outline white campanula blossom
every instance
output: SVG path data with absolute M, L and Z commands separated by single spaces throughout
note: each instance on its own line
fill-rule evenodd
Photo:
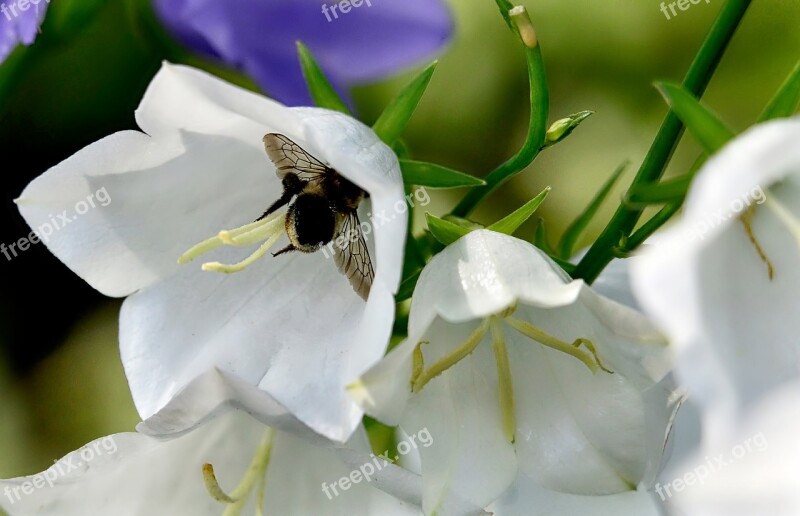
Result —
M 543 253 L 523 240 L 480 229 L 466 235 L 432 259 L 421 274 L 411 304 L 408 339 L 349 388 L 368 413 L 411 434 L 426 426 L 433 436 L 449 436 L 420 451 L 420 467 L 424 481 L 423 506 L 426 514 L 434 514 L 452 497 L 460 497 L 498 514 L 567 514 L 604 508 L 608 514 L 647 514 L 656 507 L 648 490 L 658 470 L 674 406 L 669 382 L 663 379 L 669 367 L 664 339 L 640 313 L 597 294 L 581 281 L 572 281 Z
M 357 295 L 329 255 L 295 252 L 271 258 L 264 243 L 254 252 L 239 246 L 263 241 L 281 246 L 283 225 L 278 218 L 251 225 L 282 193 L 282 185 L 261 141 L 266 133 L 281 133 L 369 194 L 359 208 L 364 221 L 372 214 L 395 214 L 394 206 L 403 203 L 403 184 L 396 155 L 368 128 L 349 116 L 319 108 L 290 108 L 191 68 L 165 64 L 154 78 L 135 115 L 140 129 L 116 133 L 88 146 L 30 183 L 17 201 L 22 215 L 33 229 L 103 187 L 113 202 L 81 215 L 47 239 L 47 247 L 78 275 L 107 296 L 125 297 L 120 320 L 121 356 L 134 401 L 143 420 L 153 415 L 196 376 L 215 366 L 267 392 L 317 432 L 344 442 L 360 422 L 362 412 L 347 395 L 344 387 L 383 356 L 393 325 L 393 295 L 399 283 L 407 220 L 404 216 L 390 217 L 366 235 L 376 274 L 366 303 Z M 191 247 L 194 258 L 202 240 L 210 262 L 203 271 L 199 261 L 178 265 L 178 259 Z M 241 260 L 248 266 L 233 275 L 214 271 Z M 225 230 L 235 238 L 205 240 Z M 235 240 L 250 228 L 248 241 Z

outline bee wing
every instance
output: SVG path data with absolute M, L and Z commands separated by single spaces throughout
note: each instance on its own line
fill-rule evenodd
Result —
M 354 210 L 344 215 L 334 240 L 334 259 L 340 272 L 346 276 L 356 293 L 366 300 L 374 279 L 374 271 L 364 235 L 361 228 L 357 212 Z
M 278 177 L 282 179 L 290 172 L 295 173 L 302 181 L 320 181 L 331 169 L 307 152 L 300 146 L 284 135 L 276 133 L 267 133 L 263 139 L 266 152 L 270 159 L 275 164 Z

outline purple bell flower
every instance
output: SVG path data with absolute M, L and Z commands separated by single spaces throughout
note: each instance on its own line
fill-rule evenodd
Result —
M 311 105 L 312 101 L 306 87 L 297 56 L 296 41 L 301 41 L 308 46 L 336 88 L 342 92 L 347 85 L 373 81 L 419 63 L 442 49 L 452 35 L 453 23 L 450 12 L 442 0 L 319 0 L 154 0 L 156 11 L 169 30 L 184 44 L 198 52 L 219 59 L 246 72 L 272 97 L 289 105 Z
M 35 39 L 50 0 L 43 0 L 24 2 L 17 2 L 13 0 L 0 0 L 0 62 L 4 61 L 19 43 L 30 45 Z M 21 7 L 25 7 L 24 11 Z

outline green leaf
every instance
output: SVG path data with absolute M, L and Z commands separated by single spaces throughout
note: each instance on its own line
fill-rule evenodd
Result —
M 574 272 L 577 266 L 569 261 L 564 260 L 559 257 L 552 254 L 547 255 L 566 272 L 571 276 Z
M 405 87 L 386 107 L 373 126 L 373 129 L 380 139 L 390 146 L 398 139 L 405 129 L 420 101 L 431 79 L 433 73 L 438 62 L 434 61 Z
M 680 86 L 666 83 L 658 83 L 656 86 L 671 108 L 708 154 L 713 154 L 735 136 L 734 132 L 727 127 L 717 116 L 703 105 L 690 93 Z
M 403 275 L 406 276 L 412 272 L 425 266 L 426 261 L 417 241 L 414 237 L 411 231 L 409 231 L 406 236 L 406 242 L 404 250 Z
M 451 212 L 455 215 L 466 216 L 486 197 L 501 185 L 530 165 L 539 153 L 542 147 L 547 129 L 547 123 L 549 108 L 549 91 L 547 85 L 543 57 L 530 18 L 523 7 L 507 8 L 512 5 L 506 0 L 496 0 L 507 22 L 518 35 L 524 44 L 529 84 L 529 100 L 530 106 L 528 132 L 522 147 L 517 153 L 486 176 L 486 185 L 471 189 Z
M 334 89 L 315 59 L 307 47 L 302 42 L 298 41 L 297 44 L 299 58 L 303 73 L 310 93 L 314 101 L 317 106 L 341 112 L 350 115 L 350 110 Z
M 447 215 L 442 218 L 447 221 L 452 222 L 456 224 L 469 230 L 484 229 L 485 226 L 469 219 L 456 216 L 452 215 Z
M 626 161 L 619 165 L 594 197 L 587 207 L 576 218 L 565 231 L 561 238 L 558 247 L 558 256 L 567 259 L 572 256 L 576 244 L 580 236 L 590 223 L 622 174 L 629 163 L 630 162 Z
M 411 153 L 409 148 L 406 142 L 402 139 L 397 139 L 392 146 L 392 148 L 400 160 L 411 160 Z
M 571 115 L 567 117 L 554 122 L 547 131 L 543 147 L 545 148 L 560 142 L 566 138 L 586 119 L 595 112 L 586 110 Z
M 696 97 L 701 98 L 753 0 L 727 0 L 721 7 L 700 48 L 693 59 L 682 84 L 685 89 Z M 613 248 L 617 243 L 619 233 L 630 235 L 636 226 L 644 210 L 632 210 L 621 203 L 615 213 L 577 266 L 573 277 L 582 279 L 591 284 L 599 275 L 613 257 Z M 633 180 L 632 185 L 658 182 L 662 177 L 683 133 L 684 125 L 671 109 L 666 115 L 659 130 Z
M 488 229 L 509 235 L 513 234 L 523 223 L 529 219 L 545 199 L 550 192 L 551 188 L 549 186 L 521 207 L 502 219 L 487 227 Z
M 403 176 L 403 180 L 406 185 L 411 185 L 422 186 L 432 188 L 452 188 L 483 185 L 484 181 L 469 175 L 443 166 L 431 163 L 406 159 L 400 159 L 400 164 Z
M 658 184 L 646 184 L 638 185 L 630 190 L 625 199 L 626 205 L 639 207 L 655 204 L 663 204 L 678 201 L 684 198 L 693 178 L 691 174 L 686 175 L 663 181 Z
M 425 214 L 429 230 L 434 237 L 442 244 L 446 246 L 472 231 L 453 222 L 448 221 L 428 213 Z
M 88 25 L 100 9 L 106 5 L 107 0 L 60 0 L 49 7 L 45 20 L 45 25 L 44 30 L 54 34 L 59 38 L 69 38 L 74 36 Z
M 412 297 L 415 288 L 421 273 L 423 269 L 419 269 L 403 280 L 400 285 L 394 300 L 398 303 L 406 300 Z
M 790 117 L 795 112 L 800 101 L 800 62 L 798 62 L 778 91 L 769 103 L 762 114 L 759 118 L 759 122 L 780 118 Z
M 545 227 L 545 223 L 544 219 L 540 219 L 538 224 L 536 230 L 534 237 L 534 245 L 540 249 L 544 251 L 549 255 L 555 255 L 553 250 L 548 241 Z

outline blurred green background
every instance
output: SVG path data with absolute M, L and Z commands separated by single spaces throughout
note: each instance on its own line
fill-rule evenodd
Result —
M 549 184 L 554 188 L 538 214 L 546 219 L 550 238 L 557 237 L 619 163 L 629 158 L 633 163 L 581 244 L 587 244 L 601 228 L 646 151 L 667 108 L 651 85 L 656 80 L 679 81 L 723 1 L 701 2 L 668 22 L 654 0 L 527 0 L 543 48 L 551 92 L 551 121 L 587 108 L 596 111 L 567 141 L 542 153 L 531 168 L 498 191 L 474 215 L 478 221 L 489 222 L 515 209 Z M 3 286 L 0 303 L 0 478 L 40 472 L 61 456 L 98 436 L 133 429 L 137 420 L 119 360 L 116 338 L 119 302 L 101 298 L 40 246 L 10 262 L 0 259 Z M 84 146 L 114 131 L 135 127 L 132 113 L 162 59 L 176 57 L 131 17 L 130 2 L 94 0 L 60 0 L 54 3 L 35 46 L 18 50 L 0 69 L 0 136 L 4 175 L 0 240 L 9 243 L 28 233 L 12 202 L 29 180 Z M 525 135 L 527 116 L 526 70 L 518 42 L 506 28 L 492 0 L 450 0 L 456 19 L 456 38 L 442 56 L 430 88 L 406 135 L 414 156 L 482 176 L 515 151 Z M 752 6 L 704 98 L 733 127 L 740 131 L 750 125 L 800 56 L 800 4 L 795 0 L 758 0 Z M 392 94 L 410 78 L 410 74 L 353 90 L 362 120 L 373 121 Z M 684 173 L 700 151 L 688 138 L 680 147 L 669 173 Z M 426 210 L 444 215 L 463 191 L 434 192 L 434 201 Z M 65 27 L 65 19 L 77 9 L 84 20 L 79 27 Z M 522 237 L 531 237 L 536 221 L 529 221 L 521 231 Z

